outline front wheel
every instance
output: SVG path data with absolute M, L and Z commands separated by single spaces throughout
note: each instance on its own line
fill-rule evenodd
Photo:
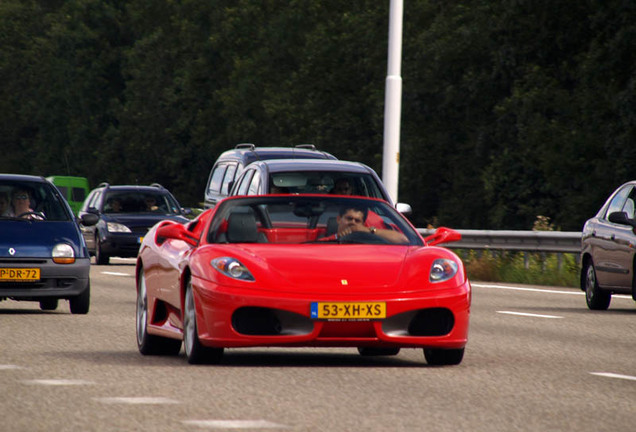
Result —
M 155 355 L 159 354 L 172 355 L 176 355 L 180 352 L 181 346 L 181 341 L 177 339 L 166 338 L 149 334 L 147 330 L 148 316 L 148 308 L 147 289 L 143 269 L 141 269 L 138 277 L 136 309 L 136 336 L 139 352 L 144 355 Z
M 216 364 L 221 361 L 223 353 L 223 348 L 213 348 L 203 346 L 199 340 L 196 319 L 196 312 L 194 295 L 191 281 L 188 281 L 185 296 L 185 302 L 183 322 L 184 332 L 183 330 L 184 347 L 189 364 Z
M 109 263 L 109 259 L 110 257 L 102 251 L 102 247 L 100 238 L 99 237 L 99 233 L 97 233 L 95 239 L 95 254 L 96 264 L 101 265 L 108 265 Z
M 595 269 L 592 261 L 586 262 L 584 285 L 587 305 L 590 310 L 607 310 L 610 304 L 611 298 L 611 293 L 601 290 L 598 285 Z
M 71 314 L 88 314 L 90 307 L 90 282 L 87 283 L 85 290 L 80 294 L 76 296 L 69 299 L 69 303 Z
M 424 355 L 426 360 L 429 365 L 439 366 L 444 365 L 456 365 L 460 364 L 463 358 L 464 354 L 464 348 L 458 349 L 430 349 L 424 348 Z

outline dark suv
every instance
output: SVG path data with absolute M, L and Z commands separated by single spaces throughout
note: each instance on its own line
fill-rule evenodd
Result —
M 182 222 L 189 221 L 185 216 L 186 212 L 168 190 L 156 183 L 149 186 L 120 185 L 112 186 L 107 183 L 102 183 L 88 195 L 81 208 L 79 214 L 80 218 L 88 212 L 100 216 L 97 224 L 93 226 L 80 225 L 89 252 L 96 257 L 96 264 L 108 264 L 111 256 L 124 257 L 136 257 L 142 240 L 149 229 L 158 222 L 165 219 L 170 219 Z
M 258 147 L 253 144 L 244 143 L 237 145 L 234 149 L 223 152 L 216 161 L 210 173 L 205 191 L 204 204 L 206 208 L 214 207 L 219 200 L 228 196 L 234 182 L 247 166 L 254 161 L 276 159 L 317 159 L 336 160 L 336 157 L 326 152 L 317 150 L 313 144 L 303 144 L 292 147 Z

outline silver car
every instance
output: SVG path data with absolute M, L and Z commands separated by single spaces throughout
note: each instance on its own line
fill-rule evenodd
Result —
M 585 223 L 583 230 L 581 260 L 582 265 L 581 278 L 581 288 L 586 294 L 586 299 L 589 309 L 596 310 L 605 310 L 609 307 L 612 293 L 631 294 L 636 301 L 636 282 L 634 276 L 634 266 L 636 247 L 636 224 L 635 213 L 636 191 L 636 180 L 624 184 L 614 191 L 596 215 Z

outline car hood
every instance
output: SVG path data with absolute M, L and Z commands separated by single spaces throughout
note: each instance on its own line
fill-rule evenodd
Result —
M 27 257 L 50 258 L 54 246 L 59 243 L 67 243 L 73 247 L 77 257 L 81 256 L 80 249 L 80 235 L 77 225 L 73 222 L 13 220 L 2 220 L 0 224 L 0 258 L 8 257 L 13 258 Z
M 284 291 L 298 293 L 335 293 L 368 294 L 394 291 L 405 284 L 405 279 L 420 279 L 423 274 L 428 274 L 429 263 L 432 258 L 426 259 L 422 252 L 416 254 L 423 257 L 416 266 L 404 266 L 410 260 L 415 249 L 421 251 L 426 248 L 393 245 L 389 246 L 367 245 L 342 245 L 266 246 L 254 244 L 237 246 L 225 249 L 227 253 L 220 252 L 218 247 L 204 260 L 209 263 L 210 255 L 223 255 L 235 257 L 245 265 L 255 278 L 254 289 Z M 220 277 L 217 282 L 228 284 L 232 282 L 230 278 Z

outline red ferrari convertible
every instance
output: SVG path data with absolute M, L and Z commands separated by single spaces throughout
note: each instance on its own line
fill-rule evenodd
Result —
M 423 239 L 409 222 L 385 201 L 369 198 L 323 195 L 265 195 L 227 198 L 187 224 L 166 220 L 155 225 L 143 239 L 136 266 L 137 303 L 136 314 L 136 332 L 139 351 L 143 354 L 178 355 L 183 341 L 188 363 L 219 363 L 226 348 L 265 346 L 288 347 L 356 347 L 361 355 L 396 355 L 401 348 L 422 348 L 427 362 L 434 365 L 455 365 L 462 361 L 468 334 L 471 288 L 461 260 L 451 251 L 435 244 L 458 240 L 461 236 L 455 231 L 441 227 L 431 236 Z

